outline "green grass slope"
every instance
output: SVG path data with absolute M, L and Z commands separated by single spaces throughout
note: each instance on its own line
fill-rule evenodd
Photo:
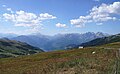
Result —
M 15 57 L 21 55 L 28 55 L 36 53 L 43 52 L 41 49 L 31 46 L 25 43 L 11 40 L 7 39 L 3 38 L 5 39 L 0 39 L 0 58 L 11 57 Z
M 22 56 L 14 58 L 4 58 L 0 59 L 0 73 L 3 74 L 114 74 L 116 71 L 119 74 L 120 74 L 120 66 L 119 62 L 120 62 L 119 56 L 118 52 L 119 54 L 120 43 L 111 43 L 113 44 L 109 44 L 97 47 L 91 47 L 80 49 L 67 50 L 63 50 L 51 52 L 45 52 L 38 54 L 26 56 Z

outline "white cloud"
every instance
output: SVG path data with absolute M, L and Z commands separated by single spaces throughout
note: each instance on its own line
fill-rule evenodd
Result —
M 70 20 L 71 24 L 75 25 L 77 27 L 84 27 L 85 25 L 85 23 L 90 22 L 92 22 L 92 20 L 88 20 L 92 17 L 88 16 L 80 16 L 79 19 L 76 19 Z
M 39 19 L 42 20 L 53 19 L 57 18 L 56 17 L 47 13 L 41 13 Z
M 4 13 L 3 16 L 5 19 L 6 20 L 10 20 L 14 22 L 15 20 L 15 15 L 6 13 Z
M 12 13 L 5 13 L 2 15 L 3 19 L 7 21 L 8 22 L 9 21 L 13 23 L 15 27 L 16 26 L 25 27 L 28 29 L 24 32 L 35 32 L 35 31 L 37 32 L 44 27 L 41 27 L 44 25 L 42 24 L 43 20 L 45 21 L 46 20 L 53 19 L 57 18 L 56 17 L 47 13 L 42 13 L 38 15 L 34 13 L 31 13 L 20 10 L 21 11 L 17 11 L 13 13 L 12 9 L 10 8 L 8 8 L 6 9 Z
M 31 23 L 36 24 L 31 21 L 35 20 L 37 21 L 37 15 L 33 13 L 30 13 L 22 11 L 16 11 L 15 18 L 16 18 L 16 22 L 22 22 L 27 23 Z M 36 23 L 40 23 L 38 22 L 40 21 L 36 22 Z
M 11 11 L 11 8 L 7 8 L 8 11 Z
M 3 16 L 6 20 L 13 22 L 15 25 L 16 26 L 30 27 L 31 26 L 39 25 L 40 22 L 42 22 L 38 20 L 36 15 L 32 13 L 28 13 L 23 11 L 18 11 L 14 14 L 12 14 L 4 13 Z
M 56 17 L 47 13 L 44 14 L 44 13 L 39 14 L 42 16 L 37 16 L 37 15 L 33 13 L 29 13 L 21 10 L 20 11 L 16 11 L 14 14 L 10 13 L 12 14 L 6 13 L 4 13 L 3 16 L 5 20 L 13 22 L 15 25 L 16 26 L 30 27 L 34 26 L 41 25 L 42 20 L 45 19 L 43 20 L 51 19 L 55 19 Z M 10 10 L 12 9 L 7 9 Z
M 93 10 L 90 10 L 90 14 L 85 16 L 81 16 L 77 19 L 74 19 L 70 20 L 71 24 L 73 24 L 73 25 L 82 27 L 86 24 L 91 22 L 95 22 L 95 23 L 99 22 L 103 22 L 111 20 L 115 20 L 119 19 L 117 18 L 111 15 L 114 15 L 112 14 L 116 15 L 120 15 L 120 2 L 115 2 L 113 4 L 109 4 L 109 5 L 106 4 L 102 4 L 98 7 L 96 7 L 96 6 L 91 9 Z
M 57 23 L 56 26 L 56 27 L 63 28 L 67 27 L 66 24 Z
M 11 11 L 9 12 L 14 13 L 11 8 L 7 8 L 7 11 Z

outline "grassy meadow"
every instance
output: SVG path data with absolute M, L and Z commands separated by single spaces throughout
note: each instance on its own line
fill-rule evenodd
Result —
M 43 52 L 39 54 L 37 54 L 26 56 L 22 56 L 14 58 L 4 58 L 0 59 L 0 74 L 114 74 L 116 72 L 120 73 L 120 69 L 119 65 L 120 60 L 119 56 L 116 56 L 116 54 L 120 54 L 117 52 L 119 52 L 118 50 L 120 47 L 120 43 L 118 42 L 119 43 L 114 43 L 101 46 L 93 47 L 89 47 L 81 49 L 63 50 L 48 52 Z

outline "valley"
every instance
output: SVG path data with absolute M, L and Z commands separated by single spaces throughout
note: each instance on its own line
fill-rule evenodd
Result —
M 79 44 L 87 42 L 93 40 L 97 38 L 100 38 L 105 37 L 110 35 L 105 33 L 99 32 L 96 33 L 92 32 L 87 32 L 82 34 L 76 33 L 61 34 L 52 35 L 54 36 L 43 35 L 39 33 L 28 35 L 22 35 L 15 37 L 9 39 L 19 41 L 24 42 L 25 42 L 31 45 L 39 48 L 44 50 L 45 51 L 51 51 L 64 49 L 69 45 L 73 44 L 74 45 L 79 45 Z

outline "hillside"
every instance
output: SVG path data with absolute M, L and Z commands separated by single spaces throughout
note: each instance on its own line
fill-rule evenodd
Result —
M 85 46 L 83 47 L 90 46 L 97 46 L 110 43 L 116 42 L 120 42 L 120 34 L 115 34 L 117 35 L 114 35 L 106 37 L 99 38 L 92 40 L 92 41 L 81 44 L 80 46 Z
M 120 74 L 120 59 L 119 50 L 118 50 L 120 47 L 120 42 L 116 43 L 114 43 L 101 46 L 95 47 L 91 47 L 80 49 L 67 50 L 63 50 L 51 52 L 46 52 L 38 54 L 26 56 L 23 56 L 15 58 L 0 59 L 0 73 L 3 74 L 37 74 L 114 74 L 116 71 L 119 74 Z M 108 47 L 110 48 L 112 49 L 108 49 Z
M 40 49 L 32 46 L 25 43 L 11 40 L 4 38 L 5 39 L 0 39 L 0 58 L 9 57 L 15 57 L 21 55 L 28 55 L 37 53 L 42 52 L 44 51 Z

